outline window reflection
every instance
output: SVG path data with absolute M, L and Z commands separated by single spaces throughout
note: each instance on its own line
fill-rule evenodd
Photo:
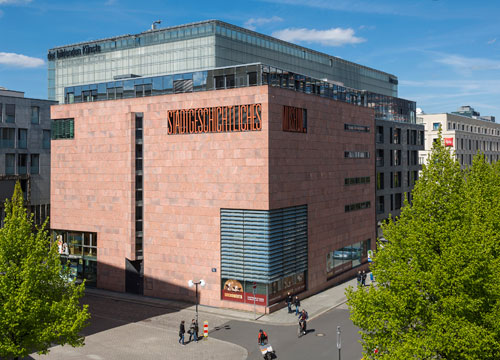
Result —
M 376 119 L 410 123 L 416 123 L 415 113 L 416 109 L 416 103 L 404 99 L 348 88 L 335 83 L 316 79 L 299 74 L 262 64 L 250 64 L 172 75 L 160 76 L 70 87 L 65 88 L 65 103 L 73 103 L 140 97 L 155 95 L 224 89 L 260 85 L 268 85 L 328 98 L 374 109 Z M 182 36 L 176 31 L 172 31 L 164 35 L 177 36 Z M 231 37 L 234 31 L 228 30 Z M 400 137 L 398 137 L 395 141 L 400 141 Z M 266 39 L 265 44 L 270 43 Z M 222 33 L 226 30 L 221 28 Z

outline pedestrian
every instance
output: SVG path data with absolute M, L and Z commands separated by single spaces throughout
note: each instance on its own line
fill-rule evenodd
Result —
M 189 336 L 189 342 L 191 342 L 191 340 L 194 336 L 194 341 L 197 342 L 198 342 L 198 325 L 194 318 L 193 320 L 192 318 L 192 323 L 191 323 L 189 331 L 188 330 Z
M 357 283 L 359 287 L 362 283 L 362 276 L 361 271 L 358 271 L 357 278 Z
M 300 301 L 298 297 L 299 296 L 296 296 L 294 301 L 295 309 L 295 315 L 298 316 L 299 314 Z
M 290 292 L 289 291 L 286 299 L 286 300 L 288 308 L 288 313 L 292 313 L 292 309 L 291 309 L 293 298 Z
M 183 345 L 185 345 L 184 341 L 185 327 L 185 323 L 183 319 L 180 324 L 179 333 L 179 340 L 178 342 Z
M 362 274 L 362 286 L 366 286 L 366 278 L 367 276 L 365 271 L 363 271 Z

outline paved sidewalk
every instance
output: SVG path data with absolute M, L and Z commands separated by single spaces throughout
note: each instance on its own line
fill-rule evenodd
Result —
M 183 346 L 178 343 L 178 337 L 175 331 L 162 329 L 144 324 L 132 323 L 86 337 L 84 347 L 76 348 L 69 346 L 56 346 L 50 349 L 50 353 L 46 355 L 31 354 L 31 358 L 39 360 L 69 360 L 73 359 L 110 360 L 147 360 L 170 359 L 175 360 L 180 359 L 239 360 L 245 360 L 248 356 L 247 350 L 240 346 L 212 338 L 205 341 L 201 340 L 197 343 L 193 342 Z
M 357 282 L 355 278 L 305 299 L 301 299 L 301 309 L 305 308 L 309 315 L 309 319 L 313 319 L 330 310 L 346 302 L 345 289 L 349 286 L 357 287 Z M 297 321 L 295 317 L 288 313 L 286 306 L 279 310 L 267 315 L 261 315 L 257 314 L 257 320 L 255 320 L 253 312 L 211 307 L 202 305 L 199 305 L 199 309 L 200 319 L 202 314 L 209 314 L 237 320 L 248 321 L 254 321 L 278 325 L 295 325 Z M 182 302 L 147 297 L 126 293 L 121 293 L 98 289 L 94 289 L 88 288 L 86 293 L 98 296 L 113 298 L 119 300 L 141 303 L 164 308 L 179 310 L 195 311 L 195 305 Z M 370 282 L 368 273 L 367 286 Z

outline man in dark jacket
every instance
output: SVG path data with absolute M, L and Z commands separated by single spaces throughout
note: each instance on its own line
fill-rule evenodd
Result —
M 183 345 L 185 345 L 184 341 L 185 327 L 185 323 L 183 319 L 180 324 L 179 333 L 179 341 L 177 341 Z
M 299 315 L 300 301 L 298 297 L 299 296 L 296 296 L 294 301 L 295 309 L 295 315 L 297 316 Z
M 366 278 L 367 276 L 365 271 L 363 271 L 362 274 L 362 286 L 365 286 L 366 284 Z
M 357 278 L 357 282 L 358 286 L 361 286 L 362 282 L 362 276 L 361 271 L 358 271 Z
M 288 313 L 292 313 L 292 309 L 291 308 L 293 300 L 293 298 L 290 292 L 289 291 L 286 299 L 286 300 L 288 308 Z
M 192 318 L 192 323 L 191 323 L 189 331 L 188 331 L 190 335 L 189 336 L 189 342 L 191 342 L 191 340 L 194 336 L 194 341 L 197 342 L 198 342 L 198 325 L 194 318 L 193 320 Z

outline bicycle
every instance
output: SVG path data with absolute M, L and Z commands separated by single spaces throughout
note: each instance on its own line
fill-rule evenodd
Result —
M 307 325 L 306 321 L 300 320 L 298 326 L 298 338 L 299 338 L 307 333 L 306 327 L 307 329 Z

